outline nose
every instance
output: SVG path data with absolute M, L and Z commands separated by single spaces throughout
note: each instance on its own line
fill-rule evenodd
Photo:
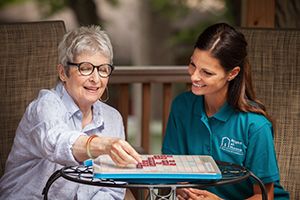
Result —
M 191 74 L 191 81 L 197 81 L 201 80 L 201 75 L 199 71 L 200 70 L 196 70 L 192 73 Z
M 93 82 L 98 83 L 99 82 L 101 78 L 99 74 L 97 69 L 95 67 L 95 69 L 91 75 L 90 76 L 90 80 L 95 81 Z

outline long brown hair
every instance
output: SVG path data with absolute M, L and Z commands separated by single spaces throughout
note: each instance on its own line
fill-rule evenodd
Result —
M 197 41 L 194 47 L 203 50 L 209 51 L 214 58 L 218 59 L 221 65 L 224 69 L 227 72 L 231 71 L 234 67 L 239 66 L 240 70 L 239 74 L 232 80 L 229 83 L 228 91 L 227 96 L 227 102 L 237 110 L 244 112 L 252 112 L 261 114 L 265 116 L 270 120 L 271 120 L 270 116 L 267 113 L 264 104 L 259 101 L 256 97 L 255 91 L 252 84 L 251 69 L 250 64 L 247 57 L 247 42 L 243 34 L 235 29 L 231 26 L 225 23 L 219 23 L 211 26 L 204 30 L 204 32 L 199 36 Z

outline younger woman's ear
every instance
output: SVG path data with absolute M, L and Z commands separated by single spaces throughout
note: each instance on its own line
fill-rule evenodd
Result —
M 241 67 L 237 66 L 233 68 L 230 72 L 228 76 L 228 81 L 230 81 L 234 79 L 239 73 L 240 72 L 240 68 Z
M 58 64 L 57 66 L 57 70 L 58 74 L 59 77 L 62 82 L 65 82 L 67 77 L 65 71 L 64 66 L 62 64 Z

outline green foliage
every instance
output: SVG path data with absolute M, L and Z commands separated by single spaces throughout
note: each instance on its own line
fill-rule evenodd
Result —
M 2 8 L 6 6 L 11 4 L 15 4 L 22 3 L 26 1 L 30 1 L 28 0 L 0 0 L 0 8 Z
M 179 30 L 173 34 L 169 41 L 171 45 L 190 44 L 194 44 L 198 36 L 204 29 L 213 24 L 222 20 L 213 20 L 213 17 L 212 19 L 204 21 L 202 21 L 196 24 L 192 27 L 187 28 L 180 30 Z M 223 19 L 222 21 L 224 21 Z
M 69 0 L 36 0 L 37 3 L 44 7 L 46 6 L 46 10 L 42 10 L 44 11 L 43 13 L 46 17 L 52 15 L 52 14 L 57 12 L 61 10 L 67 6 L 68 6 Z M 70 1 L 71 3 L 71 0 Z
M 107 2 L 111 5 L 116 7 L 117 6 L 119 5 L 119 0 L 106 0 L 106 2 Z
M 71 3 L 72 5 L 72 0 L 0 0 L 0 8 L 2 8 L 9 5 L 15 4 L 19 4 L 23 3 L 27 1 L 34 1 L 42 7 L 42 12 L 45 18 L 61 10 L 66 7 L 68 7 Z M 118 6 L 119 4 L 119 0 L 106 0 L 110 5 L 114 6 Z
M 187 57 L 191 53 L 190 50 L 193 46 L 199 35 L 205 28 L 215 23 L 220 22 L 227 22 L 234 25 L 234 17 L 231 5 L 232 2 L 229 0 L 225 1 L 225 12 L 212 14 L 209 18 L 203 19 L 198 22 L 191 25 L 191 26 L 179 29 L 174 30 L 168 41 L 169 45 L 174 48 L 174 53 L 178 58 L 180 64 L 182 64 L 181 58 Z M 187 14 L 192 10 L 183 3 L 187 0 L 176 0 L 172 1 L 166 0 L 153 0 L 153 7 L 163 16 L 167 9 L 171 12 L 175 12 L 183 14 L 181 17 L 185 17 L 185 13 Z M 177 14 L 177 16 L 173 14 L 167 16 L 174 16 L 171 18 L 171 22 L 179 19 Z M 184 9 L 184 12 L 179 12 L 180 9 Z M 169 5 L 172 4 L 172 6 Z
M 160 15 L 168 18 L 169 19 L 173 20 L 183 16 L 187 14 L 189 10 L 184 2 L 186 1 L 184 0 L 151 0 L 150 3 L 151 9 L 152 7 L 153 12 L 159 13 Z

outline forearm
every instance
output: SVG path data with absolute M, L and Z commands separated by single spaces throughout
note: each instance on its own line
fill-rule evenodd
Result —
M 259 186 L 258 185 L 254 185 L 253 187 L 254 195 L 247 199 L 250 200 L 261 200 L 262 198 L 262 192 Z M 265 184 L 265 186 L 267 194 L 267 199 L 269 200 L 273 200 L 274 198 L 274 184 L 272 183 L 267 183 L 269 184 Z
M 89 159 L 89 158 L 86 151 L 86 143 L 88 139 L 88 136 L 82 135 L 78 137 L 78 138 L 72 146 L 72 152 L 75 159 L 79 162 L 83 162 L 85 160 Z
M 247 199 L 248 200 L 261 200 L 262 199 L 262 195 L 260 194 L 256 194 Z M 270 198 L 267 199 L 270 200 Z
M 262 195 L 260 194 L 256 194 L 247 199 L 248 200 L 261 200 L 262 199 Z M 273 198 L 274 200 L 273 195 L 268 195 L 267 199 L 269 200 L 273 200 Z
M 72 151 L 72 146 L 77 139 L 82 133 L 78 131 L 71 130 L 63 123 L 58 122 L 55 125 L 53 121 L 44 121 L 40 122 L 32 128 L 28 125 L 25 126 L 31 128 L 28 130 L 23 128 L 20 134 L 26 133 L 26 137 L 22 136 L 18 138 L 23 138 L 22 141 L 26 140 L 27 146 L 27 155 L 31 157 L 35 157 L 48 160 L 52 162 L 57 163 L 61 165 L 75 165 L 79 162 L 75 158 Z
M 108 154 L 113 160 L 117 165 L 124 166 L 128 164 L 137 164 L 137 162 L 141 162 L 141 159 L 138 153 L 125 141 L 121 139 L 112 137 L 97 136 L 89 140 L 89 136 L 81 136 L 73 143 L 72 149 L 73 155 L 77 161 L 82 162 L 90 157 L 94 158 L 104 154 Z
M 89 146 L 87 148 L 87 143 L 89 136 L 80 136 L 75 142 L 73 145 L 72 150 L 73 150 L 73 154 L 77 161 L 82 162 L 85 160 L 90 158 L 88 155 L 87 151 L 89 151 L 92 157 L 97 157 L 100 155 L 104 154 L 108 154 L 108 152 L 107 147 L 111 144 L 113 139 L 108 137 L 104 137 L 98 136 L 94 138 L 89 142 Z

